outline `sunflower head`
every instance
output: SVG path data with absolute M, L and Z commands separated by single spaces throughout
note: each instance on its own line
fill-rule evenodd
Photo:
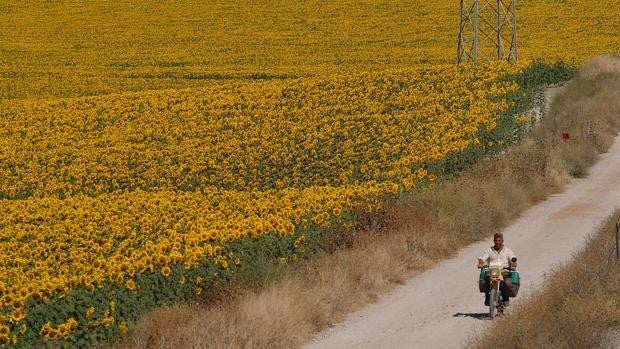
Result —
M 172 273 L 172 271 L 170 267 L 168 266 L 164 266 L 161 270 L 161 274 L 166 277 L 169 277 Z
M 24 319 L 26 316 L 26 314 L 24 310 L 22 309 L 18 309 L 11 314 L 11 321 L 15 323 L 20 321 Z
M 136 284 L 134 280 L 132 279 L 131 279 L 127 281 L 125 285 L 126 285 L 126 288 L 132 291 L 134 291 L 136 288 Z
M 58 332 L 60 336 L 67 336 L 69 333 L 69 327 L 68 325 L 63 323 L 64 324 L 60 324 L 58 328 Z

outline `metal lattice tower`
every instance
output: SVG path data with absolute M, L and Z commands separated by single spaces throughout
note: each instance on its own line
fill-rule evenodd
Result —
M 491 60 L 498 60 L 517 61 L 517 29 L 516 0 L 461 0 L 460 22 L 459 27 L 457 63 L 471 62 L 476 63 Z

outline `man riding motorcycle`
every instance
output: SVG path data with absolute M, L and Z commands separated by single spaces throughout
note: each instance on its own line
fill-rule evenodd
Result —
M 495 264 L 501 264 L 503 268 L 503 280 L 502 297 L 504 307 L 509 305 L 509 296 L 516 296 L 516 290 L 510 278 L 510 271 L 515 270 L 517 266 L 515 254 L 512 250 L 504 246 L 503 233 L 494 233 L 494 245 L 484 250 L 482 254 L 478 259 L 478 268 L 481 268 L 486 265 Z M 489 305 L 489 292 L 490 283 L 488 275 L 484 280 L 480 280 L 480 291 L 485 293 L 485 306 Z

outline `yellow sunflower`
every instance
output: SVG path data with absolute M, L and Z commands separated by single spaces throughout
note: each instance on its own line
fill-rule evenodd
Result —
M 136 284 L 134 280 L 132 279 L 131 279 L 127 281 L 125 285 L 126 285 L 126 288 L 132 291 L 136 290 Z
M 172 271 L 170 267 L 168 266 L 164 266 L 161 270 L 161 274 L 166 277 L 169 277 L 171 275 Z

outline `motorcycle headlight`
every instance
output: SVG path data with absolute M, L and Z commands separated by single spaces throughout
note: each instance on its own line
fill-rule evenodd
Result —
M 499 269 L 491 269 L 490 274 L 492 277 L 496 277 L 499 276 Z

